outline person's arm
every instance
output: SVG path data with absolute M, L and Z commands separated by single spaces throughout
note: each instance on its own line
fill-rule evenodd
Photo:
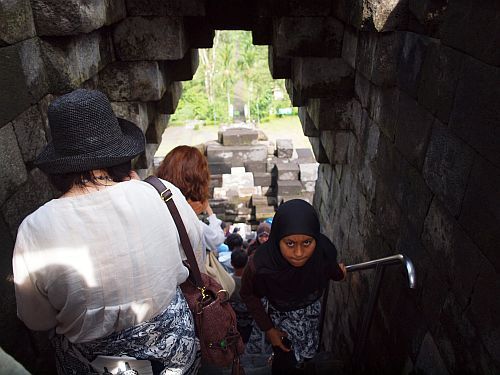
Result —
M 341 281 L 345 279 L 347 272 L 344 264 L 342 263 L 335 263 L 335 264 L 330 275 L 330 279 L 334 280 L 335 281 Z

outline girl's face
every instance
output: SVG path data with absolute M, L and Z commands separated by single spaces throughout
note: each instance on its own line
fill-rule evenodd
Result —
M 312 237 L 307 235 L 299 234 L 294 234 L 283 237 L 280 241 L 279 245 L 281 253 L 286 260 L 294 267 L 300 267 L 304 265 L 309 259 L 313 255 L 316 245 L 316 240 Z
M 261 244 L 262 244 L 268 241 L 269 237 L 269 234 L 267 232 L 263 232 L 259 234 L 258 238 L 258 242 Z

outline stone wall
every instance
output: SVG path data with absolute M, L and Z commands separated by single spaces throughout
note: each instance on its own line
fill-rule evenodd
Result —
M 385 372 L 495 372 L 499 371 L 500 303 L 496 296 L 500 290 L 498 244 L 500 239 L 498 187 L 500 183 L 500 51 L 498 47 L 500 2 L 488 0 L 478 5 L 466 0 L 262 0 L 252 2 L 237 0 L 119 0 L 93 1 L 16 0 L 0 3 L 0 169 L 1 327 L 0 345 L 35 373 L 53 373 L 50 350 L 43 335 L 30 333 L 16 317 L 10 263 L 17 227 L 24 217 L 56 194 L 31 162 L 48 140 L 46 109 L 52 98 L 78 87 L 102 89 L 111 99 L 116 113 L 135 122 L 147 135 L 148 151 L 134 162 L 143 176 L 152 170 L 152 156 L 183 89 L 179 81 L 191 79 L 198 65 L 196 48 L 210 48 L 215 29 L 251 29 L 255 45 L 269 45 L 269 64 L 273 78 L 286 78 L 289 95 L 299 112 L 305 135 L 309 136 L 320 168 L 314 203 L 320 214 L 323 229 L 339 249 L 340 259 L 348 264 L 398 253 L 408 254 L 416 265 L 419 287 L 415 292 L 408 291 L 403 273 L 397 268 L 387 270 L 363 361 L 365 370 Z M 370 271 L 350 275 L 347 282 L 332 285 L 323 346 L 335 352 L 348 366 L 371 285 Z

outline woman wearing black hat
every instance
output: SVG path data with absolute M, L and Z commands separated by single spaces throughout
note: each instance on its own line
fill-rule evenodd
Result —
M 283 203 L 275 214 L 268 241 L 258 247 L 246 268 L 243 275 L 240 294 L 260 329 L 265 332 L 274 349 L 273 373 L 295 373 L 302 364 L 314 356 L 319 344 L 319 321 L 321 306 L 320 298 L 329 280 L 342 280 L 345 276 L 345 267 L 337 262 L 337 252 L 331 241 L 321 233 L 318 217 L 313 207 L 305 201 L 296 199 Z M 267 314 L 261 300 L 265 296 L 269 303 L 269 310 Z
M 187 279 L 188 271 L 182 264 L 183 254 L 175 225 L 166 206 L 151 185 L 131 178 L 131 159 L 143 152 L 145 141 L 142 131 L 130 122 L 116 118 L 105 95 L 97 91 L 77 90 L 55 100 L 49 108 L 48 115 L 52 141 L 38 157 L 35 163 L 62 193 L 61 197 L 48 202 L 26 218 L 19 229 L 13 256 L 13 266 L 18 315 L 31 330 L 52 330 L 59 374 L 102 373 L 102 358 L 109 356 L 125 356 L 149 361 L 155 373 L 168 369 L 181 374 L 196 372 L 199 360 L 199 348 L 190 311 L 178 285 Z M 203 270 L 201 236 L 196 216 L 178 189 L 164 180 L 165 185 L 170 188 Z

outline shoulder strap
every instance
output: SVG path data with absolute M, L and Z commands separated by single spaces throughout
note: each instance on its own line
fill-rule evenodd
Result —
M 171 214 L 177 228 L 180 237 L 181 243 L 187 258 L 194 281 L 197 287 L 203 287 L 203 284 L 200 271 L 195 257 L 194 252 L 185 227 L 181 217 L 173 199 L 171 190 L 162 183 L 158 177 L 154 176 L 149 176 L 144 181 L 152 185 L 156 189 L 167 206 Z

